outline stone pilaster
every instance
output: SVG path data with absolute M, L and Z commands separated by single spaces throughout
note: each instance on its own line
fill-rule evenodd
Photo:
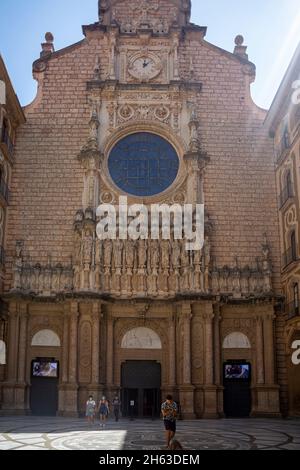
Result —
M 78 356 L 78 327 L 79 311 L 79 307 L 77 302 L 71 302 L 69 312 L 69 342 L 68 379 L 68 383 L 64 386 L 63 415 L 66 416 L 78 416 Z
M 27 352 L 27 335 L 28 319 L 27 304 L 21 304 L 19 310 L 19 347 L 18 351 L 17 374 L 17 380 L 15 396 L 16 405 L 16 409 L 19 410 L 25 411 L 29 409 L 29 405 L 28 388 L 26 381 L 26 374 Z
M 212 305 L 206 307 L 206 311 L 203 315 L 204 330 L 205 342 L 205 384 L 203 388 L 204 395 L 204 399 L 203 418 L 207 419 L 214 418 L 218 418 L 217 393 L 217 388 L 214 383 L 214 315 Z
M 221 308 L 219 304 L 215 304 L 213 308 L 214 314 L 213 324 L 214 330 L 214 381 L 217 388 L 217 410 L 220 417 L 224 417 L 224 403 L 223 405 L 224 388 L 222 385 L 222 349 L 220 333 L 220 329 L 222 320 L 221 312 Z
M 265 369 L 264 364 L 265 364 L 264 360 L 263 341 L 263 321 L 261 316 L 257 316 L 256 319 L 256 374 L 257 378 L 256 381 L 258 385 L 264 384 L 265 382 Z
M 275 363 L 274 340 L 274 322 L 275 318 L 274 313 L 270 311 L 257 320 L 257 362 L 263 360 L 262 364 L 264 365 L 264 375 L 261 367 L 258 363 L 257 378 L 257 383 L 253 388 L 253 397 L 254 401 L 252 411 L 252 416 L 272 416 L 277 417 L 281 416 L 280 412 L 279 393 L 279 387 L 275 382 Z M 263 341 L 264 349 L 262 354 L 261 350 L 262 348 L 260 343 Z
M 107 317 L 107 332 L 106 365 L 106 386 L 108 397 L 112 394 L 114 389 L 113 385 L 114 379 L 114 343 L 113 345 L 114 339 L 114 318 L 110 313 Z
M 93 395 L 97 402 L 98 400 L 99 402 L 100 396 L 103 392 L 103 385 L 99 384 L 100 378 L 100 337 L 102 314 L 102 305 L 98 302 L 94 302 L 92 306 L 92 382 L 89 388 L 89 392 Z
M 169 320 L 169 385 L 171 389 L 174 389 L 176 385 L 176 331 L 175 318 L 172 314 Z
M 181 407 L 181 414 L 183 419 L 195 419 L 194 404 L 194 387 L 191 381 L 191 330 L 192 310 L 190 302 L 184 302 L 181 307 L 181 323 L 183 330 L 183 369 L 182 378 L 183 376 L 182 384 L 179 388 L 180 401 Z
M 17 368 L 18 352 L 17 348 L 19 339 L 19 313 L 18 304 L 15 302 L 11 302 L 9 306 L 9 313 L 8 334 L 7 357 L 7 381 L 3 385 L 2 389 L 3 399 L 2 410 L 8 410 L 11 412 L 15 412 L 15 401 L 16 399 L 15 388 L 17 380 L 17 375 L 18 371 Z

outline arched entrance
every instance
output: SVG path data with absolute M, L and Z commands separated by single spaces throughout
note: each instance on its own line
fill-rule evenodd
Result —
M 61 345 L 60 340 L 57 334 L 51 330 L 41 330 L 35 334 L 32 340 L 31 347 L 35 350 L 44 353 L 42 357 L 36 356 L 31 363 L 31 378 L 30 401 L 30 406 L 32 414 L 38 416 L 56 416 L 58 409 L 58 396 L 59 374 L 59 361 L 49 354 L 51 350 L 56 352 Z
M 123 416 L 148 417 L 154 418 L 159 416 L 160 412 L 160 404 L 161 398 L 160 394 L 161 386 L 161 365 L 154 361 L 126 361 L 126 363 L 122 364 L 121 376 L 122 398 L 122 410 Z
M 121 362 L 121 390 L 122 410 L 123 416 L 140 417 L 147 417 L 151 418 L 158 417 L 160 413 L 161 391 L 162 376 L 161 371 L 161 365 L 157 358 L 157 354 L 162 348 L 162 344 L 160 338 L 154 330 L 144 327 L 138 327 L 127 332 L 124 336 L 121 343 L 121 350 L 123 351 L 125 360 Z
M 250 416 L 252 404 L 251 403 L 251 363 L 246 359 L 248 355 L 247 352 L 251 349 L 251 345 L 247 336 L 239 332 L 235 332 L 230 334 L 224 339 L 223 348 L 224 355 L 233 359 L 227 359 L 223 366 L 224 403 L 224 412 L 226 417 L 231 418 L 237 417 L 241 418 Z M 238 355 L 240 358 L 244 357 L 244 359 L 238 359 Z

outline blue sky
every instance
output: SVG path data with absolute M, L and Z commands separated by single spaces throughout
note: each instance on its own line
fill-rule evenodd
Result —
M 265 108 L 269 107 L 300 38 L 300 0 L 213 0 L 207 1 L 193 0 L 192 22 L 208 27 L 207 40 L 231 52 L 234 46 L 234 39 L 237 34 L 243 34 L 248 48 L 249 57 L 257 66 L 257 81 L 252 87 L 252 94 L 256 103 Z M 29 104 L 35 95 L 36 85 L 32 78 L 31 67 L 34 60 L 39 57 L 42 42 L 46 31 L 51 31 L 55 37 L 55 48 L 59 49 L 82 39 L 81 25 L 95 22 L 97 18 L 97 0 L 53 0 L 49 1 L 35 0 L 1 0 L 0 10 L 1 14 L 0 51 L 5 61 L 16 91 L 22 104 Z

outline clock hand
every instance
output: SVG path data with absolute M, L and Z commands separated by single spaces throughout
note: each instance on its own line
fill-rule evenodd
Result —
M 149 62 L 146 62 L 146 59 L 143 64 L 143 68 L 147 67 L 149 64 Z

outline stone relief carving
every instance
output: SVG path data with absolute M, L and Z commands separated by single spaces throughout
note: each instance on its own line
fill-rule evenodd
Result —
M 266 239 L 262 245 L 262 256 L 251 266 L 240 266 L 237 258 L 232 266 L 217 267 L 214 259 L 211 254 L 211 246 L 209 237 L 205 236 L 205 244 L 202 251 L 188 252 L 184 240 L 174 240 L 173 234 L 170 240 L 109 240 L 101 241 L 94 236 L 95 222 L 85 218 L 82 223 L 77 222 L 75 238 L 73 263 L 68 266 L 56 265 L 49 260 L 47 265 L 31 264 L 29 259 L 22 260 L 22 249 L 18 251 L 18 268 L 15 267 L 15 275 L 14 286 L 19 285 L 17 290 L 42 295 L 52 295 L 75 291 L 88 291 L 104 293 L 117 297 L 126 297 L 130 298 L 143 297 L 164 298 L 180 294 L 216 294 L 234 298 L 263 297 L 272 293 L 272 272 L 270 258 L 270 250 Z M 90 224 L 88 230 L 86 223 Z
M 251 349 L 251 345 L 249 340 L 247 336 L 244 334 L 239 332 L 235 332 L 226 336 L 226 337 L 223 342 L 223 349 Z
M 80 326 L 80 331 L 79 354 L 79 381 L 83 383 L 89 383 L 91 378 L 91 352 L 92 340 L 91 325 L 89 321 L 84 321 Z
M 40 331 L 34 335 L 33 340 L 32 338 L 31 346 L 54 347 L 60 347 L 61 345 L 60 339 L 56 333 L 51 330 L 46 329 Z
M 123 338 L 121 345 L 121 349 L 162 349 L 162 344 L 160 339 L 156 332 L 155 332 L 149 328 L 143 327 L 139 327 L 134 329 L 127 332 Z
M 121 32 L 126 33 L 135 33 L 139 28 L 148 29 L 152 29 L 157 34 L 164 34 L 168 32 L 172 22 L 177 22 L 177 16 L 178 12 L 177 7 L 170 5 L 170 19 L 165 19 L 160 16 L 159 11 L 159 5 L 157 1 L 152 3 L 145 1 L 136 0 L 130 3 L 130 13 L 126 20 L 121 20 L 122 16 L 119 12 L 118 5 L 115 6 L 112 12 L 112 20 L 117 22 L 120 26 Z
M 110 131 L 114 131 L 115 127 L 131 121 L 152 121 L 156 122 L 158 121 L 169 125 L 177 130 L 179 125 L 179 116 L 180 106 L 165 104 L 154 105 L 146 103 L 138 104 L 127 103 L 119 105 L 113 103 L 107 104 L 107 110 L 109 117 L 109 121 Z

